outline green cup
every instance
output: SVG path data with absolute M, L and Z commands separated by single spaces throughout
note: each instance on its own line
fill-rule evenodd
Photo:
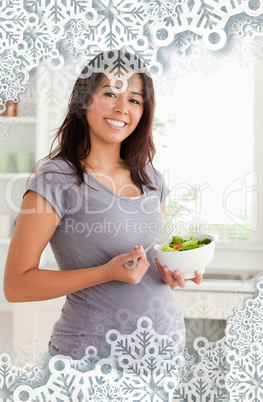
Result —
M 33 155 L 32 153 L 24 152 L 18 152 L 20 153 L 16 153 L 15 156 L 16 170 L 18 173 L 29 172 L 32 170 L 33 164 Z
M 1 152 L 0 155 L 0 173 L 4 173 L 8 172 L 10 160 L 11 154 L 6 152 Z

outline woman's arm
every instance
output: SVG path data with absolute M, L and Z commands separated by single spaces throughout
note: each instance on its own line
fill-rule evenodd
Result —
M 142 247 L 134 250 L 129 253 L 118 256 L 109 261 L 107 264 L 95 267 L 64 271 L 55 271 L 44 269 L 38 269 L 41 255 L 46 246 L 56 229 L 59 223 L 59 217 L 49 202 L 40 195 L 30 190 L 24 197 L 10 245 L 6 263 L 4 279 L 4 290 L 6 299 L 11 302 L 35 301 L 46 300 L 63 296 L 82 289 L 88 287 L 109 281 L 114 280 L 135 284 L 139 282 L 146 272 L 149 266 L 145 253 Z M 139 257 L 139 262 L 135 270 L 128 270 L 122 265 L 127 261 Z

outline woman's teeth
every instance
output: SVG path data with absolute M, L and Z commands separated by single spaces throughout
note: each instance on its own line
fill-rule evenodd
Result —
M 119 127 L 124 127 L 125 123 L 123 122 L 109 119 L 105 119 L 106 122 L 114 126 Z

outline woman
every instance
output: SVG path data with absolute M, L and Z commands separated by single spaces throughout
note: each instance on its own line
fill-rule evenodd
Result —
M 50 355 L 63 354 L 79 360 L 83 357 L 88 346 L 96 346 L 99 357 L 106 357 L 111 353 L 105 337 L 108 330 L 117 329 L 123 334 L 132 332 L 139 317 L 146 316 L 152 318 L 154 329 L 161 334 L 178 331 L 179 349 L 184 345 L 184 325 L 171 289 L 177 286 L 184 287 L 186 282 L 178 270 L 175 279 L 170 273 L 168 267 L 162 267 L 154 258 L 153 249 L 145 255 L 144 249 L 161 229 L 164 223 L 165 201 L 168 191 L 160 173 L 153 170 L 152 161 L 155 151 L 152 139 L 152 125 L 154 109 L 154 94 L 152 81 L 138 57 L 116 51 L 109 51 L 99 55 L 83 70 L 73 89 L 67 114 L 57 134 L 58 146 L 49 156 L 29 182 L 11 242 L 6 264 L 4 283 L 5 297 L 11 302 L 34 301 L 45 300 L 67 295 L 61 316 L 54 327 L 49 346 Z M 41 254 L 49 241 L 60 271 L 38 269 Z M 139 257 L 137 268 L 131 270 L 124 267 L 125 262 Z M 156 317 L 156 306 L 162 307 L 164 313 Z M 195 284 L 201 283 L 201 274 L 196 272 Z

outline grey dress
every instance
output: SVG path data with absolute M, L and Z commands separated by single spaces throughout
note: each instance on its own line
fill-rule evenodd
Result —
M 137 245 L 141 244 L 145 247 L 151 243 L 164 224 L 161 206 L 169 192 L 161 174 L 147 164 L 147 172 L 157 190 L 152 190 L 143 185 L 143 194 L 136 198 L 128 198 L 121 196 L 102 184 L 87 172 L 85 176 L 85 183 L 77 186 L 76 177 L 70 164 L 60 158 L 43 164 L 31 179 L 27 189 L 41 194 L 53 207 L 60 218 L 60 222 L 50 241 L 51 246 L 60 271 L 93 267 L 104 264 L 117 255 L 129 252 Z M 109 330 L 116 329 L 122 334 L 128 334 L 135 330 L 139 317 L 149 317 L 152 321 L 154 330 L 160 335 L 172 333 L 178 333 L 178 350 L 184 346 L 184 323 L 173 293 L 169 286 L 163 283 L 154 262 L 154 250 L 152 249 L 146 254 L 151 266 L 138 285 L 114 281 L 93 286 L 67 295 L 60 317 L 54 326 L 49 345 L 50 355 L 61 354 L 77 359 L 83 358 L 87 346 L 95 346 L 101 359 L 110 355 L 110 346 L 104 338 Z

